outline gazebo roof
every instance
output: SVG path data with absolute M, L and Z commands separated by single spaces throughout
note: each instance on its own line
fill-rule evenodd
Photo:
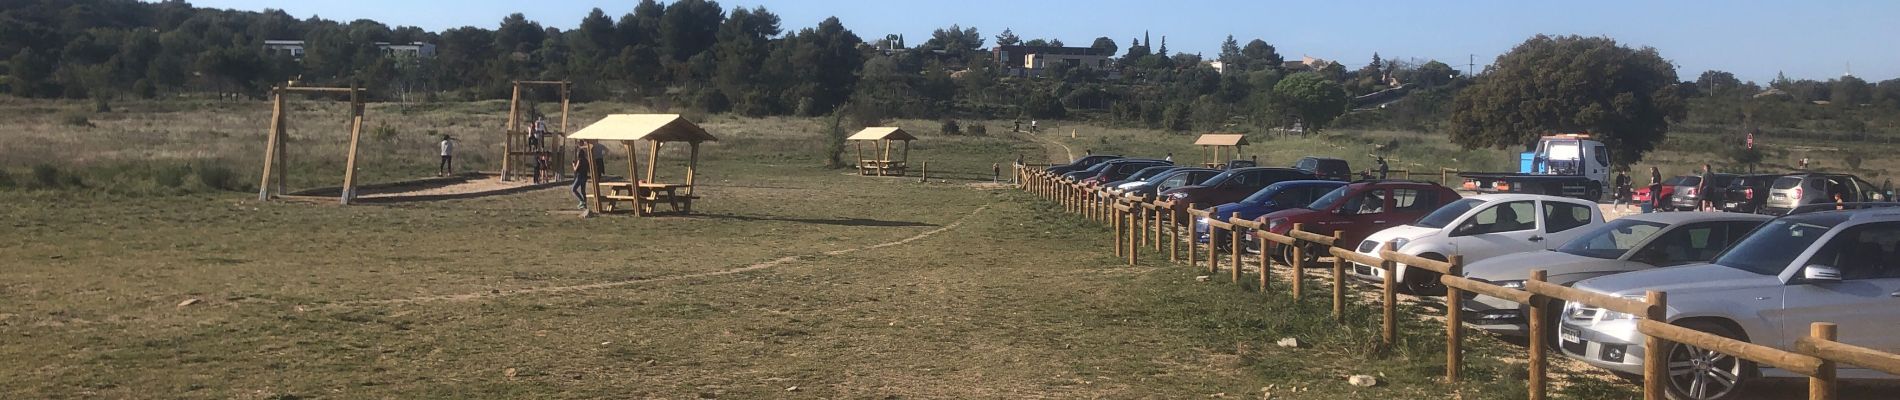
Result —
M 689 142 L 717 141 L 716 137 L 712 136 L 700 127 L 677 114 L 613 114 L 569 136 L 570 139 L 585 140 L 643 140 Z
M 880 140 L 901 140 L 906 141 L 918 139 L 916 137 L 897 127 L 867 127 L 847 138 L 847 140 L 867 140 L 871 141 Z
M 1196 145 L 1210 146 L 1241 146 L 1250 144 L 1243 134 L 1232 134 L 1211 133 L 1201 135 L 1195 142 Z

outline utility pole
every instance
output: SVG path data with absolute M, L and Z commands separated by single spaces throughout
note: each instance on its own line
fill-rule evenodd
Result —
M 1467 78 L 1475 77 L 1474 69 L 1475 65 L 1475 54 L 1468 54 Z

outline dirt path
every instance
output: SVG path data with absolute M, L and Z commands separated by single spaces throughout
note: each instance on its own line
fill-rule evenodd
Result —
M 1075 159 L 1072 149 L 1065 144 L 1030 133 L 1018 133 L 1018 136 L 1027 137 L 1028 141 L 1037 143 L 1045 148 L 1048 152 L 1051 163 L 1059 164 L 1066 163 Z

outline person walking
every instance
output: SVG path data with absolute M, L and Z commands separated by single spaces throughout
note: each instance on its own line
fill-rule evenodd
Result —
M 447 176 L 453 173 L 452 165 L 453 151 L 455 139 L 448 135 L 444 135 L 439 143 L 440 164 L 439 165 L 438 176 Z
M 1626 170 L 1619 169 L 1613 181 L 1614 194 L 1613 205 L 1614 209 L 1620 211 L 1632 201 L 1632 192 L 1633 192 L 1631 179 L 1628 175 Z
M 577 208 L 587 210 L 586 193 L 587 195 L 586 186 L 589 180 L 589 174 L 592 170 L 588 154 L 593 144 L 584 141 L 576 150 L 576 159 L 573 166 L 574 183 L 571 186 L 571 191 L 577 199 L 578 203 Z
M 1652 166 L 1650 169 L 1649 199 L 1647 204 L 1650 208 L 1644 212 L 1652 212 L 1656 210 L 1660 210 L 1666 200 L 1661 192 L 1663 187 L 1661 173 L 1657 167 Z
M 1698 210 L 1703 211 L 1712 211 L 1714 202 L 1713 196 L 1716 195 L 1709 190 L 1715 187 L 1712 181 L 1712 169 L 1710 164 L 1705 163 L 1702 167 L 1696 189 Z

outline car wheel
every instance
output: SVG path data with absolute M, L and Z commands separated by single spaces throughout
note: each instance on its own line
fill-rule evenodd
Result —
M 1734 356 L 1680 343 L 1670 343 L 1666 356 L 1669 365 L 1667 390 L 1668 398 L 1680 400 L 1714 400 L 1731 398 L 1756 375 L 1755 363 Z M 1745 340 L 1740 334 L 1722 325 L 1698 321 L 1688 321 L 1680 326 L 1732 339 Z
M 1440 280 L 1441 274 L 1420 268 L 1407 267 L 1404 281 L 1400 282 L 1400 291 L 1417 296 L 1441 296 L 1445 294 L 1445 288 Z M 1445 261 L 1446 257 L 1436 254 L 1426 253 L 1420 257 L 1438 261 Z
M 1326 248 L 1322 246 L 1309 246 L 1301 249 L 1300 265 L 1305 266 L 1313 266 L 1319 257 L 1318 252 Z M 1295 265 L 1293 257 L 1293 246 L 1275 244 L 1277 259 L 1282 263 L 1289 266 Z
M 1587 190 L 1585 195 L 1587 200 L 1594 202 L 1601 201 L 1602 199 L 1602 190 L 1600 186 L 1596 185 L 1591 185 Z

